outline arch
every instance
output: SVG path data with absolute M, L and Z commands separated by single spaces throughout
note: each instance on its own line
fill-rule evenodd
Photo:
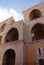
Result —
M 41 11 L 37 9 L 33 9 L 30 13 L 29 18 L 30 16 L 30 20 L 33 20 L 42 16 Z
M 39 65 L 44 65 L 44 60 L 43 59 L 39 59 Z
M 1 45 L 2 36 L 1 34 L 0 37 L 0 43 Z
M 11 28 L 8 32 L 6 36 L 4 41 L 6 42 L 10 42 L 13 41 L 18 40 L 19 34 L 17 29 L 15 28 Z
M 31 33 L 35 34 L 34 35 L 32 38 L 32 40 L 37 40 L 44 39 L 44 24 L 38 23 L 34 25 L 31 30 Z
M 3 62 L 2 65 L 15 65 L 15 57 L 16 55 L 14 50 L 12 49 L 8 49 L 4 54 L 3 58 Z
M 6 25 L 6 23 L 3 23 L 0 28 L 0 32 L 3 32 Z

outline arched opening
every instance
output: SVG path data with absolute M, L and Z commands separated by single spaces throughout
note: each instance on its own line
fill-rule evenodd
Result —
M 44 65 L 44 60 L 43 59 L 39 59 L 39 65 Z
M 36 9 L 32 10 L 30 13 L 30 17 L 29 15 L 30 19 L 31 20 L 38 18 L 42 16 L 40 10 Z
M 2 36 L 0 34 L 0 43 L 1 45 Z
M 10 49 L 6 51 L 3 58 L 3 64 L 1 65 L 15 65 L 15 54 L 14 50 Z
M 3 32 L 6 25 L 6 23 L 3 23 L 0 28 L 0 32 Z
M 44 39 L 44 24 L 37 23 L 37 24 L 32 27 L 31 32 L 33 34 L 35 35 L 32 37 L 32 40 L 37 40 Z
M 5 38 L 5 42 L 9 42 L 13 41 L 18 40 L 18 35 L 19 37 L 18 30 L 15 28 L 11 28 L 13 29 L 10 29 Z

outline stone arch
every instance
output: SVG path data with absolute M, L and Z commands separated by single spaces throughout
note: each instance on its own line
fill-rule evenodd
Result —
M 0 32 L 3 32 L 6 25 L 6 23 L 3 23 L 0 28 Z
M 15 65 L 15 58 L 16 54 L 14 50 L 12 49 L 8 49 L 4 54 L 3 59 L 3 61 L 2 65 Z
M 39 65 L 44 65 L 44 60 L 43 59 L 39 59 Z
M 30 16 L 30 20 L 33 20 L 42 16 L 41 11 L 37 9 L 33 9 L 30 13 L 29 18 Z
M 37 40 L 44 39 L 44 24 L 38 23 L 34 25 L 31 30 L 31 33 L 34 34 L 32 38 L 32 40 Z
M 1 45 L 2 36 L 1 34 L 0 37 L 0 43 Z
M 14 28 L 12 28 L 7 32 L 4 42 L 9 42 L 18 40 L 19 36 L 19 33 L 17 29 L 13 27 Z

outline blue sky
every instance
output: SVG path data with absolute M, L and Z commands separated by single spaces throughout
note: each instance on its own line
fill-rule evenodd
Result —
M 24 9 L 24 7 L 30 8 L 31 7 L 42 2 L 44 2 L 44 0 L 0 0 L 0 8 L 2 8 L 2 10 L 5 9 L 9 10 L 11 8 L 17 12 L 19 15 L 20 13 L 19 18 L 21 18 L 22 12 Z
M 0 0 L 0 6 L 3 8 L 9 8 L 7 9 L 12 8 L 14 9 L 18 12 L 22 12 L 22 11 L 24 8 L 25 5 L 28 9 L 29 8 L 39 3 L 44 2 L 44 0 Z

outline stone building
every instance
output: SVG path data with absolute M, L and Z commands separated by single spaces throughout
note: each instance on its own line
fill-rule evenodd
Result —
M 40 4 L 28 9 L 24 11 L 23 12 L 24 20 L 22 20 L 15 22 L 16 21 L 12 18 L 14 17 L 11 17 L 7 19 L 1 23 L 0 24 L 0 65 L 44 65 L 44 3 L 40 3 Z

